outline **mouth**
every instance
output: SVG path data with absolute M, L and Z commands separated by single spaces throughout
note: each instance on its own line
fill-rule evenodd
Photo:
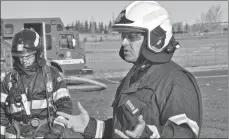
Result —
M 29 65 L 29 62 L 22 62 L 22 64 L 25 68 L 26 67 Z
M 130 52 L 130 50 L 124 49 L 124 52 Z

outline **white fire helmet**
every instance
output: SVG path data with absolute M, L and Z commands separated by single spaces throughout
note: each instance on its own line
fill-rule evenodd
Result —
M 146 32 L 147 40 L 147 50 L 157 53 L 162 52 L 169 43 L 171 38 L 172 38 L 172 26 L 167 10 L 161 6 L 161 5 L 156 2 L 152 1 L 136 1 L 131 3 L 130 3 L 127 7 L 123 9 L 116 19 L 111 29 L 112 32 Z

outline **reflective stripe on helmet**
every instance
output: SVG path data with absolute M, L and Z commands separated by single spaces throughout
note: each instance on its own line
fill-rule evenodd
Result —
M 187 114 L 178 114 L 180 115 L 176 115 L 169 118 L 170 121 L 178 125 L 185 124 L 189 125 L 189 126 L 196 135 L 197 137 L 199 133 L 199 127 L 196 122 L 190 119 L 185 115 Z
M 36 100 L 28 101 L 28 104 L 31 106 L 32 105 L 32 109 L 42 109 L 47 108 L 47 100 L 45 99 L 41 100 Z M 23 110 L 25 109 L 23 107 L 19 107 L 19 109 L 15 104 L 11 104 L 10 107 L 11 113 L 14 113 L 19 112 Z M 51 102 L 49 102 L 49 105 L 50 107 L 53 106 Z M 31 103 L 32 101 L 32 104 Z
M 4 103 L 5 103 L 6 99 L 8 95 L 2 92 L 1 93 L 1 102 Z
M 69 92 L 67 88 L 61 88 L 59 89 L 55 92 L 53 94 L 53 101 L 55 102 L 59 99 L 65 97 L 70 97 L 70 96 Z

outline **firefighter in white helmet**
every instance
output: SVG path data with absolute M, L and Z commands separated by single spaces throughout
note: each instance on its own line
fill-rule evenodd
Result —
M 122 44 L 119 55 L 127 62 L 133 63 L 133 66 L 121 83 L 117 90 L 115 99 L 112 105 L 113 109 L 113 118 L 106 121 L 97 120 L 89 116 L 80 104 L 81 115 L 73 116 L 67 115 L 63 113 L 56 113 L 70 119 L 61 121 L 75 131 L 80 132 L 87 138 L 168 138 L 194 138 L 199 137 L 202 119 L 202 106 L 200 90 L 194 77 L 192 74 L 171 60 L 176 49 L 179 48 L 179 44 L 175 39 L 172 33 L 172 25 L 167 10 L 156 2 L 150 1 L 137 1 L 131 3 L 121 12 L 112 26 L 112 30 L 121 33 L 122 39 Z
M 61 111 L 72 115 L 72 103 L 70 95 L 66 85 L 62 77 L 56 68 L 51 66 L 47 65 L 46 60 L 42 56 L 43 51 L 43 47 L 40 36 L 34 30 L 28 29 L 24 29 L 21 31 L 16 33 L 13 38 L 12 43 L 12 47 L 11 51 L 14 61 L 13 66 L 13 70 L 8 73 L 4 79 L 1 85 L 1 138 L 39 138 L 51 138 L 55 139 L 63 137 L 64 130 L 65 126 L 61 123 L 55 120 L 57 117 L 65 119 L 63 117 L 56 115 L 56 110 Z

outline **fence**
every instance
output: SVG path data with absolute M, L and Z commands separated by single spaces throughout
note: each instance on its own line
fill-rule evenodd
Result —
M 211 65 L 228 65 L 228 46 L 226 45 L 211 45 L 213 46 L 201 47 L 181 48 L 176 51 L 172 59 L 180 65 L 186 67 L 206 66 Z M 99 48 L 98 44 L 97 46 L 93 46 L 90 52 L 86 54 L 87 66 L 91 68 L 93 68 L 94 71 L 99 72 L 109 72 L 122 71 L 126 71 L 133 65 L 127 63 L 119 57 L 119 49 L 97 49 Z

